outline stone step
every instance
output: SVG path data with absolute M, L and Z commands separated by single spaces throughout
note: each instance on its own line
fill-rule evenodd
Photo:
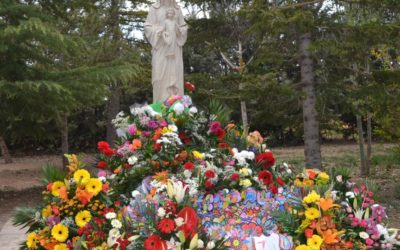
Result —
M 13 225 L 12 223 L 12 219 L 9 219 L 4 225 L 0 225 L 0 250 L 18 250 L 21 243 L 25 241 L 26 237 L 25 232 L 26 234 L 26 229 L 22 229 Z

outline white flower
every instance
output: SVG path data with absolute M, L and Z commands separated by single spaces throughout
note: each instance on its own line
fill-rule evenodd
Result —
M 168 124 L 168 129 L 172 131 L 173 132 L 177 132 L 178 130 L 177 126 L 176 125 L 170 124 L 169 126 Z
M 116 217 L 116 213 L 112 212 L 108 212 L 105 216 L 107 219 L 112 220 L 110 219 L 115 219 Z
M 345 196 L 349 198 L 354 198 L 355 196 L 354 192 L 346 192 Z
M 107 178 L 103 176 L 98 177 L 98 179 L 103 183 L 105 183 L 107 180 Z
M 338 182 L 342 182 L 343 180 L 343 179 L 342 175 L 338 175 L 337 177 L 336 175 L 336 179 Z
M 133 165 L 137 163 L 138 159 L 136 156 L 132 156 L 128 158 L 128 161 L 129 165 Z
M 211 249 L 215 248 L 215 244 L 214 241 L 210 241 L 209 243 L 208 241 L 207 248 L 207 249 Z
M 183 104 L 181 103 L 176 103 L 173 108 L 173 109 L 176 114 L 177 115 L 178 115 L 182 114 L 185 108 Z
M 382 236 L 383 234 L 384 238 L 388 238 L 388 234 L 389 236 L 387 228 L 380 224 L 377 224 L 376 226 L 380 236 Z
M 117 240 L 121 235 L 118 229 L 117 229 L 114 228 L 109 231 L 109 236 L 107 240 L 107 244 L 110 248 L 111 247 L 118 242 L 117 241 Z
M 111 224 L 113 227 L 118 229 L 122 227 L 122 223 L 118 220 L 117 219 L 113 219 L 111 222 Z
M 231 151 L 233 151 L 233 158 L 237 160 L 239 165 L 247 165 L 246 159 L 253 160 L 254 160 L 255 156 L 254 152 L 243 150 L 240 152 L 235 148 Z
M 199 110 L 195 107 L 191 107 L 189 110 L 189 113 L 192 115 L 197 113 L 198 111 Z
M 204 248 L 204 243 L 200 238 L 197 243 L 197 247 L 200 248 Z
M 185 178 L 190 178 L 192 176 L 192 172 L 191 171 L 186 169 L 183 174 L 184 174 Z
M 169 180 L 167 186 L 167 191 L 168 195 L 171 199 L 174 198 L 178 204 L 182 202 L 184 198 L 186 191 L 189 187 L 186 185 L 187 186 L 183 186 L 183 183 L 180 181 L 175 182 L 171 180 Z
M 175 221 L 177 227 L 181 227 L 184 223 L 184 219 L 181 217 L 179 217 L 173 220 Z
M 135 198 L 138 196 L 142 195 L 141 194 L 139 191 L 135 190 L 136 191 L 132 191 L 132 197 Z
M 362 239 L 368 239 L 369 237 L 368 233 L 364 232 L 360 232 L 359 235 Z
M 159 217 L 163 218 L 165 216 L 166 212 L 164 208 L 160 207 L 157 212 L 158 217 Z

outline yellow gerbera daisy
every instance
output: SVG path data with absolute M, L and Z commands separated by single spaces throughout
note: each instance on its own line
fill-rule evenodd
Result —
M 303 201 L 310 204 L 311 203 L 312 203 L 316 202 L 320 200 L 320 195 L 313 190 L 312 192 L 303 198 Z
M 69 249 L 66 244 L 62 243 L 62 244 L 55 245 L 54 250 L 69 250 Z
M 38 236 L 35 232 L 31 232 L 33 233 L 28 234 L 26 244 L 29 250 L 30 249 L 36 249 L 38 248 L 39 238 L 38 240 Z
M 73 177 L 76 183 L 81 183 L 85 184 L 90 178 L 90 174 L 87 170 L 83 169 L 81 169 L 77 170 L 74 174 Z
M 316 235 L 313 235 L 311 238 L 307 239 L 307 244 L 310 248 L 312 250 L 320 250 L 320 247 L 323 242 L 323 240 L 320 236 Z
M 76 216 L 75 215 L 75 220 L 76 224 L 80 227 L 84 227 L 91 219 L 91 217 L 92 217 L 90 212 L 86 210 L 78 212 Z
M 52 195 L 58 197 L 60 196 L 59 189 L 65 186 L 64 182 L 59 181 L 55 181 L 52 185 L 51 187 L 51 191 Z
M 303 244 L 298 246 L 294 249 L 297 250 L 310 250 L 312 249 L 308 246 Z
M 52 237 L 58 241 L 61 242 L 65 242 L 67 239 L 69 234 L 68 232 L 68 228 L 62 224 L 60 223 L 59 223 L 52 228 L 51 233 Z
M 85 188 L 86 186 L 86 190 L 94 195 L 94 196 L 98 194 L 102 189 L 102 183 L 99 179 L 95 178 L 90 178 L 87 182 Z
M 42 209 L 42 217 L 46 219 L 46 218 L 50 217 L 51 213 L 52 215 L 52 210 L 50 205 L 47 206 Z
M 309 208 L 305 211 L 305 215 L 307 219 L 312 220 L 320 217 L 320 211 L 318 209 L 311 207 L 313 208 Z

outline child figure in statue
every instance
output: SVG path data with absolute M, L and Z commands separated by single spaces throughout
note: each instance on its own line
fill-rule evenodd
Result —
M 169 8 L 166 13 L 165 28 L 164 27 L 163 38 L 164 42 L 168 45 L 166 56 L 174 56 L 176 52 L 176 39 L 177 25 L 175 19 L 175 11 L 173 8 Z

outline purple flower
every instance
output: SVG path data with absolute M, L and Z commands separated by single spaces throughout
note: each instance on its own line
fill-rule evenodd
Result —
M 128 131 L 131 135 L 134 135 L 136 133 L 137 129 L 136 125 L 135 124 L 131 124 L 130 126 L 129 124 Z
M 158 125 L 157 121 L 151 120 L 150 120 L 147 125 L 148 127 L 152 129 L 156 129 L 158 126 Z
M 385 208 L 379 204 L 376 204 L 371 207 L 372 211 L 371 217 L 372 219 L 376 219 L 379 224 L 382 220 L 382 218 L 387 216 L 385 210 Z
M 50 228 L 54 226 L 59 223 L 60 223 L 60 217 L 58 216 L 52 216 L 48 218 L 48 224 Z
M 140 123 L 142 126 L 146 126 L 150 120 L 150 118 L 146 116 L 141 116 L 140 119 Z
M 147 131 L 142 131 L 141 135 L 144 137 L 148 137 L 147 138 L 151 136 L 151 132 Z
M 169 126 L 168 125 L 167 121 L 163 120 L 161 120 L 160 122 L 159 120 L 159 124 L 162 128 L 163 127 Z

